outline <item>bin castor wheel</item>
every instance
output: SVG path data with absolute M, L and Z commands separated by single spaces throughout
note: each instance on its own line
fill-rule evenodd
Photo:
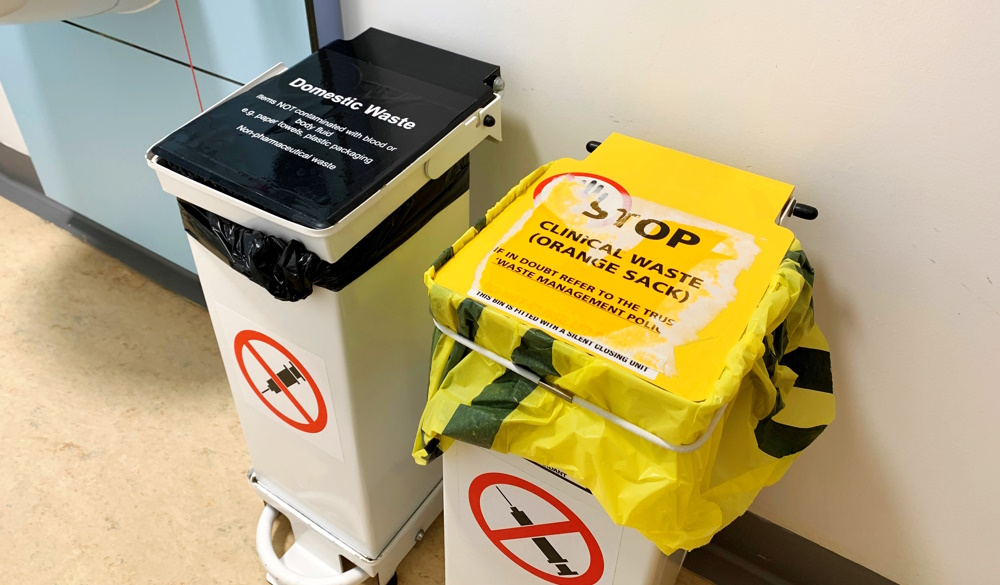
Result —
M 398 573 L 394 573 L 393 576 L 383 585 L 398 585 Z

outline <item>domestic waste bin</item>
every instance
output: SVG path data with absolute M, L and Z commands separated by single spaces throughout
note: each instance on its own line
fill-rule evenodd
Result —
M 441 511 L 441 468 L 418 469 L 408 461 L 412 435 L 423 401 L 429 345 L 422 271 L 439 251 L 468 227 L 469 151 L 484 138 L 500 139 L 499 67 L 370 28 L 351 41 L 336 41 L 289 69 L 279 64 L 153 146 L 146 157 L 166 191 L 177 197 L 253 465 L 248 478 L 267 505 L 258 523 L 257 548 L 271 583 L 324 585 L 360 582 L 374 575 L 384 584 L 393 581 L 396 566 Z M 270 543 L 271 525 L 279 511 L 290 519 L 296 543 L 279 560 Z
M 779 224 L 788 214 L 812 219 L 816 211 L 792 199 L 792 186 L 615 133 L 582 161 L 565 159 L 546 165 L 525 178 L 435 262 L 425 275 L 436 332 L 427 402 L 413 449 L 417 463 L 445 460 L 445 527 L 447 582 L 492 585 L 519 583 L 652 585 L 674 582 L 684 551 L 706 544 L 715 533 L 745 511 L 761 488 L 779 479 L 790 464 L 834 418 L 829 351 L 813 319 L 813 271 L 793 234 Z

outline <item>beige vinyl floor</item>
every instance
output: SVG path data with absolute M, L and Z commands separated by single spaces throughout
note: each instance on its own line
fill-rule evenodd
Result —
M 264 584 L 263 571 L 255 555 L 254 530 L 262 505 L 245 481 L 250 464 L 207 312 L 8 201 L 0 198 L 0 395 L 0 560 L 5 582 L 16 584 Z M 399 568 L 399 585 L 444 584 L 443 530 L 440 518 Z M 707 582 L 686 571 L 680 584 L 703 585 Z

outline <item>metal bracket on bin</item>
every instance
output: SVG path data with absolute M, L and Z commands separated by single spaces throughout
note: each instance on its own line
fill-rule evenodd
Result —
M 439 177 L 483 140 L 488 139 L 498 142 L 501 140 L 501 98 L 500 94 L 494 94 L 494 98 L 489 103 L 472 114 L 462 123 L 448 134 L 449 140 L 442 140 L 433 148 L 431 156 L 424 164 L 424 173 L 429 179 L 433 180 Z
M 432 317 L 433 322 L 439 331 L 469 349 L 484 356 L 568 402 L 578 405 L 623 429 L 662 448 L 679 453 L 687 453 L 695 451 L 701 447 L 713 433 L 728 405 L 723 405 L 716 411 L 707 429 L 697 440 L 690 444 L 678 445 L 665 441 L 656 435 L 565 390 L 552 385 L 533 372 L 460 335 L 456 332 L 444 326 Z

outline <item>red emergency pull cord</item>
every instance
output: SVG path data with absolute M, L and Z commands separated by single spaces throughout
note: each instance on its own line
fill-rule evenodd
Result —
M 188 43 L 179 5 L 179 0 L 175 0 L 175 4 L 186 51 L 198 102 L 200 111 L 204 111 L 201 99 L 195 70 Z

